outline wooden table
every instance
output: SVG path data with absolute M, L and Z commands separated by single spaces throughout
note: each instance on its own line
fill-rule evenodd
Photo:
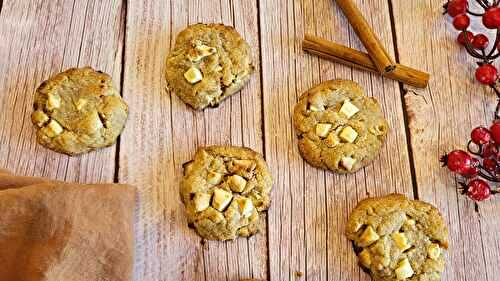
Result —
M 134 280 L 229 280 L 251 277 L 273 280 L 370 280 L 357 266 L 355 256 L 343 233 L 348 214 L 358 201 L 366 197 L 398 192 L 433 203 L 441 210 L 450 227 L 451 247 L 443 280 L 500 280 L 500 198 L 476 205 L 457 192 L 453 175 L 439 165 L 438 158 L 442 153 L 464 145 L 472 128 L 490 122 L 496 103 L 494 93 L 472 81 L 474 63 L 454 41 L 455 33 L 442 13 L 440 0 L 357 0 L 359 6 L 391 54 L 399 62 L 433 73 L 431 84 L 426 90 L 411 89 L 392 81 L 323 60 L 301 52 L 301 40 L 306 31 L 362 50 L 361 44 L 332 0 L 53 0 L 4 0 L 0 13 L 0 166 L 24 175 L 35 175 L 80 182 L 126 182 L 138 186 L 140 194 L 136 232 L 137 244 Z M 213 242 L 203 243 L 187 225 L 178 190 L 182 164 L 191 158 L 196 148 L 206 144 L 228 144 L 248 146 L 264 154 L 275 178 L 273 201 L 260 235 L 227 243 Z M 354 175 L 336 175 L 316 169 L 306 164 L 299 155 L 291 120 L 292 110 L 300 94 L 315 84 L 333 78 L 352 79 L 362 84 L 368 94 L 379 100 L 392 128 L 387 143 L 375 163 Z M 70 157 L 49 151 L 37 144 L 30 119 L 34 90 L 39 83 L 53 74 L 70 67 L 89 65 L 110 73 L 130 107 L 130 115 L 126 128 L 117 145 L 78 157 Z M 257 70 L 250 83 L 242 92 L 227 100 L 217 109 L 195 112 L 166 91 L 164 76 L 165 60 L 177 33 L 187 25 L 195 22 L 222 22 L 235 27 L 253 47 Z

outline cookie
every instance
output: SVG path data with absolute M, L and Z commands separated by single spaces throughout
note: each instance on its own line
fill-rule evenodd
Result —
M 32 122 L 37 130 L 37 141 L 44 146 L 55 151 L 71 155 L 81 154 L 95 149 L 112 145 L 123 130 L 128 114 L 128 106 L 122 99 L 119 93 L 114 87 L 110 76 L 100 71 L 96 71 L 89 67 L 69 69 L 52 77 L 40 85 L 35 92 L 34 111 L 31 116 Z
M 217 24 L 203 24 L 190 25 L 178 34 L 175 45 L 167 59 L 166 78 L 169 90 L 179 96 L 185 103 L 198 110 L 208 107 L 217 107 L 222 100 L 238 92 L 249 80 L 254 68 L 252 61 L 250 47 L 233 27 Z
M 348 239 L 352 240 L 360 265 L 377 281 L 414 280 L 439 281 L 445 265 L 444 250 L 448 248 L 448 230 L 442 217 L 437 209 L 428 203 L 416 200 L 409 200 L 404 195 L 392 194 L 384 197 L 365 199 L 358 204 L 349 216 L 346 232 Z
M 270 202 L 270 193 L 272 186 L 272 178 L 263 157 L 253 150 L 242 147 L 218 146 L 211 146 L 198 149 L 192 161 L 184 164 L 184 176 L 181 182 L 180 190 L 182 201 L 186 208 L 189 225 L 194 228 L 201 237 L 211 240 L 231 240 L 239 236 L 248 237 L 258 232 L 260 213 L 268 209 Z
M 365 96 L 361 87 L 356 82 L 345 80 L 332 80 L 320 84 L 309 90 L 302 95 L 294 109 L 293 120 L 295 129 L 299 139 L 298 143 L 300 154 L 310 164 L 316 167 L 339 173 L 353 173 L 371 163 L 378 154 L 389 130 L 388 124 L 377 101 L 373 98 Z

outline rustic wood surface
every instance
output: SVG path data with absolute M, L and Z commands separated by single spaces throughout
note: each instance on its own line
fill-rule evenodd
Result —
M 377 76 L 317 58 L 302 51 L 301 43 L 304 33 L 310 33 L 365 51 L 334 0 L 57 0 L 0 0 L 0 166 L 22 175 L 34 175 L 80 182 L 126 182 L 138 186 L 140 195 L 136 227 L 137 244 L 134 280 L 236 281 L 243 278 L 257 278 L 274 281 L 291 280 L 370 280 L 360 269 L 350 245 L 342 233 L 350 210 L 363 198 L 397 192 L 433 203 L 440 209 L 449 224 L 452 244 L 448 254 L 448 265 L 443 280 L 497 280 L 500 275 L 500 204 L 497 199 L 476 205 L 459 194 L 455 188 L 453 176 L 440 166 L 437 160 L 440 154 L 463 145 L 472 127 L 490 122 L 496 101 L 492 93 L 472 80 L 473 62 L 454 42 L 455 33 L 441 12 L 441 1 L 375 0 L 355 0 L 391 55 L 398 62 L 430 72 L 433 76 L 427 90 L 417 90 Z M 248 146 L 264 154 L 275 178 L 272 205 L 262 225 L 263 232 L 251 238 L 227 242 L 203 242 L 187 225 L 178 190 L 182 163 L 190 160 L 196 148 L 208 144 L 228 144 Z M 353 175 L 336 175 L 316 169 L 305 163 L 299 155 L 291 121 L 292 110 L 300 94 L 315 84 L 333 78 L 354 79 L 380 102 L 392 128 L 387 143 L 374 164 Z M 110 73 L 130 108 L 130 116 L 125 130 L 116 145 L 78 157 L 70 157 L 49 151 L 37 145 L 30 119 L 34 90 L 40 82 L 67 67 L 88 65 Z M 218 108 L 195 112 L 166 90 L 164 78 L 165 59 L 173 45 L 177 33 L 188 25 L 197 22 L 219 22 L 235 26 L 253 48 L 257 71 L 243 91 L 227 100 Z

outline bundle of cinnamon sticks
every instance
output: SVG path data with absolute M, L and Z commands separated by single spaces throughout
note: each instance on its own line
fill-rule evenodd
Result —
M 368 53 L 361 52 L 357 50 L 308 34 L 304 36 L 303 49 L 308 52 L 333 61 L 374 73 L 378 73 L 383 76 L 403 83 L 414 87 L 423 88 L 427 87 L 430 76 L 429 74 L 394 62 L 376 35 L 352 0 L 335 0 L 347 18 L 349 22 L 365 47 Z

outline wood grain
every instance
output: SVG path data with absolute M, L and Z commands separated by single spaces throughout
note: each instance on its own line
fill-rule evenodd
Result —
M 44 80 L 56 73 L 70 67 L 88 65 L 112 74 L 116 86 L 120 85 L 121 58 L 123 22 L 122 5 L 121 1 L 76 0 L 72 1 L 27 1 L 5 0 L 0 15 L 0 97 L 0 110 L 2 118 L 0 125 L 0 166 L 21 174 L 43 176 L 71 181 L 87 182 L 112 181 L 114 172 L 115 146 L 78 157 L 70 157 L 50 151 L 37 144 L 35 138 L 35 131 L 31 124 L 30 117 L 35 89 Z
M 479 204 L 477 212 L 475 204 L 457 191 L 453 175 L 439 165 L 438 158 L 443 154 L 457 148 L 464 149 L 471 130 L 476 126 L 490 124 L 496 103 L 494 94 L 473 80 L 475 63 L 455 41 L 457 34 L 447 17 L 441 15 L 442 10 L 437 3 L 429 1 L 415 1 L 393 0 L 395 27 L 400 62 L 426 70 L 434 74 L 428 89 L 415 91 L 411 88 L 405 95 L 406 110 L 408 114 L 408 123 L 419 198 L 435 204 L 441 210 L 450 226 L 451 247 L 448 253 L 448 265 L 443 280 L 498 280 L 500 257 L 500 226 L 497 222 L 500 211 L 498 200 Z
M 141 205 L 139 211 L 136 280 L 236 280 L 249 277 L 266 278 L 267 251 L 264 219 L 264 234 L 248 239 L 241 239 L 231 242 L 206 242 L 203 247 L 199 238 L 194 231 L 188 228 L 183 206 L 178 195 L 183 163 L 191 160 L 197 147 L 218 144 L 244 145 L 263 152 L 262 135 L 258 22 L 256 1 L 128 1 L 124 86 L 124 97 L 135 106 L 131 109 L 129 122 L 123 135 L 120 150 L 119 180 L 140 186 Z M 178 97 L 167 92 L 164 78 L 166 58 L 178 32 L 196 22 L 220 22 L 234 26 L 252 46 L 257 69 L 248 86 L 240 93 L 223 102 L 219 108 L 197 112 L 186 106 Z
M 304 280 L 369 280 L 368 276 L 360 271 L 350 244 L 343 234 L 348 213 L 358 201 L 370 195 L 381 195 L 397 191 L 412 196 L 411 179 L 402 108 L 402 101 L 397 83 L 326 61 L 302 52 L 301 42 L 305 32 L 360 49 L 361 45 L 339 9 L 332 1 L 281 1 L 260 1 L 260 13 L 261 31 L 264 107 L 265 140 L 267 160 L 276 178 L 274 201 L 269 214 L 270 280 L 298 280 L 294 273 L 298 271 L 305 273 Z M 292 110 L 300 94 L 317 83 L 334 78 L 354 79 L 364 87 L 367 95 L 376 97 L 380 102 L 392 128 L 386 145 L 376 163 L 353 175 L 342 176 L 318 170 L 306 164 L 299 155 L 296 140 L 291 121 Z M 379 0 L 361 6 L 361 1 L 357 1 L 385 46 L 393 46 L 389 13 L 387 2 Z

